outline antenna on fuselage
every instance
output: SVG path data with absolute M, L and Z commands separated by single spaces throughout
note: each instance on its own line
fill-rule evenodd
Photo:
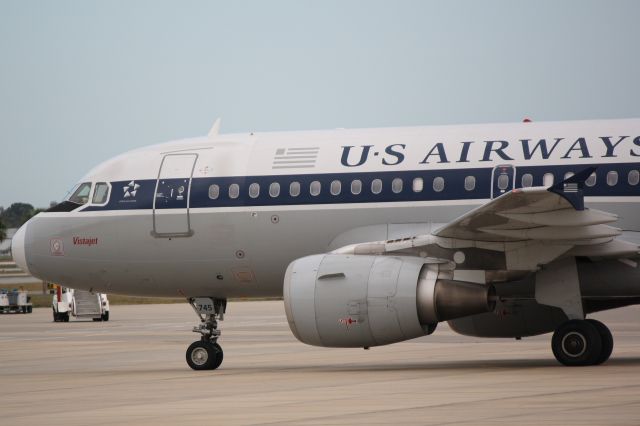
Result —
M 219 134 L 221 119 L 219 118 L 217 118 L 214 123 L 209 132 L 208 135 L 209 138 L 213 138 L 217 136 Z

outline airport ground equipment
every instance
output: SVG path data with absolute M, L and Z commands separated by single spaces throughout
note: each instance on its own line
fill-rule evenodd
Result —
M 91 319 L 94 321 L 109 321 L 109 302 L 106 294 L 102 293 L 95 293 L 83 290 L 73 289 L 55 285 L 55 293 L 52 300 L 53 318 L 54 322 L 68 322 L 71 315 L 77 318 L 82 318 Z
M 31 299 L 26 290 L 20 290 L 16 289 L 9 291 L 2 289 L 0 292 L 0 313 L 32 313 L 32 306 Z

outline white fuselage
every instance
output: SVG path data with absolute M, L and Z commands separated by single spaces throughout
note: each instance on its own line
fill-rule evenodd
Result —
M 35 276 L 70 287 L 108 292 L 156 296 L 280 297 L 286 265 L 297 258 L 359 242 L 398 238 L 427 232 L 504 193 L 520 186 L 548 186 L 590 166 L 597 166 L 595 180 L 587 181 L 586 205 L 620 215 L 618 226 L 633 233 L 639 230 L 640 119 L 619 120 L 533 123 L 222 135 L 173 142 L 132 151 L 101 164 L 79 181 L 91 183 L 87 204 L 55 208 L 32 219 L 15 236 L 14 251 L 15 259 Z M 109 190 L 106 198 L 96 196 L 100 182 Z

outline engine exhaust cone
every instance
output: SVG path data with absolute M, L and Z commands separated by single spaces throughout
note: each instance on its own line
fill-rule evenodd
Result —
M 430 323 L 450 320 L 477 314 L 494 311 L 496 303 L 496 295 L 494 286 L 460 281 L 442 279 L 436 281 L 432 288 L 419 289 L 418 296 L 418 312 L 421 323 Z M 424 291 L 428 291 L 430 297 L 424 297 L 420 294 Z

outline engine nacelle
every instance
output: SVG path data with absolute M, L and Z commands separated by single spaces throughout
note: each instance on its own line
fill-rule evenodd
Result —
M 331 347 L 367 347 L 394 343 L 430 334 L 438 322 L 475 314 L 491 311 L 495 305 L 492 286 L 451 280 L 451 271 L 441 271 L 438 264 L 426 264 L 423 258 L 403 256 L 373 256 L 325 254 L 297 259 L 288 266 L 284 282 L 284 295 L 286 314 L 291 330 L 300 341 L 311 345 Z

